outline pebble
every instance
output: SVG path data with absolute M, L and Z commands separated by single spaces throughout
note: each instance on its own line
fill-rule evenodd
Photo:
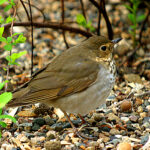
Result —
M 63 128 L 62 124 L 56 123 L 57 124 L 53 124 L 51 127 L 51 129 L 56 131 L 59 132 L 62 130 L 63 130 Z
M 93 115 L 94 120 L 98 122 L 102 120 L 103 120 L 104 116 L 103 114 L 95 113 Z
M 52 118 L 48 115 L 44 117 L 46 125 L 49 125 L 50 126 L 54 124 L 55 122 L 51 119 Z
M 41 137 L 43 136 L 39 137 L 35 137 L 31 138 L 30 142 L 31 140 L 31 144 L 37 145 L 35 144 L 39 143 L 43 143 L 41 142 L 45 141 L 45 137 Z
M 32 130 L 35 131 L 39 130 L 40 129 L 40 125 L 36 123 L 34 123 L 33 127 L 32 125 Z
M 126 127 L 128 131 L 135 131 L 136 129 L 136 128 L 129 124 L 127 124 L 127 127 Z
M 112 135 L 116 135 L 120 134 L 120 131 L 114 128 L 113 127 L 110 131 L 111 136 Z
M 47 132 L 46 135 L 46 140 L 48 141 L 52 139 L 55 139 L 56 133 L 55 131 L 51 130 Z
M 117 150 L 132 150 L 132 148 L 131 144 L 126 142 L 123 142 L 119 144 Z
M 39 124 L 37 125 L 42 126 L 46 123 L 45 122 L 44 118 L 38 117 L 40 118 L 35 118 L 33 121 L 34 124 Z
M 131 101 L 125 100 L 124 99 L 120 106 L 121 112 L 127 112 L 131 111 L 132 105 Z
M 143 111 L 143 110 L 142 106 L 139 106 L 137 110 L 138 113 L 142 113 Z
M 132 115 L 129 117 L 130 121 L 131 121 L 135 123 L 138 121 L 138 117 L 134 115 Z
M 121 120 L 125 122 L 128 122 L 129 120 L 129 118 L 127 117 L 121 117 Z
M 143 146 L 148 140 L 150 135 L 147 133 L 146 135 L 141 137 L 141 142 L 140 142 Z
M 120 118 L 114 114 L 113 113 L 109 113 L 107 116 L 109 121 L 115 122 L 119 122 L 120 120 Z
M 60 141 L 47 141 L 46 143 L 45 141 L 44 148 L 47 150 L 61 150 L 61 145 Z

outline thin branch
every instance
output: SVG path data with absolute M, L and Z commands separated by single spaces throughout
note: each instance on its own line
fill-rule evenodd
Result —
M 28 20 L 30 20 L 30 17 L 27 9 L 23 1 L 21 0 L 20 1 L 26 13 Z
M 139 43 L 142 44 L 141 40 L 142 38 L 142 34 L 144 30 L 145 24 L 147 23 L 149 15 L 150 15 L 150 10 L 149 8 L 146 16 L 142 24 L 139 35 Z
M 101 12 L 102 14 L 100 7 L 98 13 L 98 18 L 97 31 L 97 35 L 100 35 L 100 29 L 101 17 Z M 100 0 L 100 5 L 99 8 L 102 4 L 102 0 Z
M 82 13 L 85 19 L 87 20 L 85 11 L 84 6 L 83 0 L 80 0 L 81 7 L 82 11 Z
M 13 32 L 14 19 L 16 15 L 17 10 L 16 12 L 17 8 L 18 0 L 16 4 L 17 5 L 13 8 L 14 10 L 13 19 L 11 23 L 10 24 L 10 35 L 12 38 Z M 8 64 L 7 71 L 6 80 L 8 80 L 9 72 L 9 70 L 10 68 Z M 5 92 L 6 92 L 8 87 L 8 83 L 6 83 L 5 86 Z M 11 50 L 10 53 L 10 57 L 12 53 L 12 52 Z
M 58 30 L 59 29 L 72 32 L 75 33 L 81 34 L 82 35 L 86 37 L 91 37 L 92 35 L 92 33 L 90 32 L 88 32 L 84 30 L 77 28 L 68 26 L 60 23 L 55 23 L 57 22 L 53 23 L 54 22 L 44 23 L 32 22 L 32 24 L 34 27 L 41 28 L 50 28 Z M 14 26 L 25 26 L 23 27 L 31 26 L 31 22 L 22 22 L 16 23 L 15 21 Z M 9 23 L 10 24 L 5 24 L 4 26 L 5 30 L 9 30 L 7 29 L 10 28 L 11 24 Z
M 108 34 L 109 39 L 112 40 L 113 38 L 113 32 L 111 24 L 107 15 L 107 13 L 105 7 L 105 0 L 102 0 L 102 4 L 100 7 L 99 4 L 94 0 L 88 0 L 99 10 L 100 8 L 103 15 L 107 26 Z
M 62 14 L 61 12 L 62 16 L 62 24 L 64 24 L 64 0 L 61 0 L 61 6 Z M 66 47 L 67 48 L 69 48 L 69 46 L 66 39 L 65 32 L 64 30 L 62 31 L 64 40 Z
M 30 13 L 31 29 L 31 47 L 32 45 L 31 50 L 31 76 L 33 73 L 33 64 L 34 66 L 33 61 L 33 51 L 34 47 L 33 34 L 33 26 L 32 15 L 32 11 L 30 3 L 30 0 L 28 0 L 29 7 Z
M 30 4 L 32 8 L 33 7 L 39 11 L 42 15 L 43 17 L 43 21 L 47 20 L 46 19 L 45 15 L 41 9 L 32 4 Z M 29 5 L 29 3 L 24 1 L 23 2 Z

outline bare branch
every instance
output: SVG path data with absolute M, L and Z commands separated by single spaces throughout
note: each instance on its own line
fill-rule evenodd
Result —
M 54 22 L 44 23 L 32 22 L 32 24 L 34 27 L 41 28 L 50 28 L 58 30 L 59 29 L 72 32 L 75 33 L 81 34 L 82 35 L 86 37 L 91 37 L 92 35 L 92 33 L 91 32 L 87 32 L 87 31 L 77 28 L 68 26 L 60 23 L 55 23 L 57 22 L 53 23 Z M 25 26 L 23 27 L 31 26 L 31 22 L 22 22 L 20 23 L 14 22 L 14 26 Z M 10 24 L 6 24 L 4 25 L 5 29 L 5 30 L 9 30 L 7 29 L 10 28 L 11 24 L 9 23 Z
M 64 0 L 61 0 L 61 4 L 62 16 L 62 24 L 64 24 Z M 63 29 L 62 33 L 63 31 L 63 36 L 65 44 L 66 44 L 66 48 L 69 48 L 69 46 L 66 39 L 65 32 Z

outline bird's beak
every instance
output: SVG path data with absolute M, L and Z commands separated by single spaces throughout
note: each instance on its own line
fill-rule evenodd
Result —
M 111 41 L 115 44 L 117 44 L 120 40 L 121 42 L 122 38 L 118 38 Z

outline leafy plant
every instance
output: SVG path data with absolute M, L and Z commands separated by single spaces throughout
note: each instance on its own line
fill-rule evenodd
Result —
M 144 14 L 138 15 L 137 16 L 138 10 L 138 8 L 141 2 L 141 0 L 130 0 L 130 1 L 132 5 L 133 6 L 127 5 L 123 5 L 129 10 L 130 14 L 129 12 L 128 17 L 132 24 L 130 27 L 129 33 L 131 34 L 133 42 L 133 47 L 135 48 L 137 44 L 136 37 L 136 32 L 138 25 L 138 23 L 144 20 L 146 16 Z
M 13 117 L 9 115 L 2 115 L 2 109 L 12 98 L 12 93 L 10 92 L 5 92 L 1 94 L 0 95 L 0 101 L 1 99 L 0 104 L 0 126 L 4 128 L 8 125 L 3 121 L 1 120 L 7 118 L 11 120 L 15 123 L 16 121 L 17 120 Z M 5 82 L 0 83 L 0 90 L 4 87 L 5 83 L 9 82 L 6 80 L 5 81 Z M 1 137 L 1 129 L 0 131 L 0 139 Z
M 5 44 L 3 48 L 4 48 L 5 52 L 6 51 L 12 51 L 13 47 L 20 43 L 24 43 L 26 41 L 26 37 L 24 37 L 22 33 L 15 33 L 11 35 L 13 36 L 3 37 L 4 30 L 5 28 L 1 26 L 0 29 L 0 42 L 3 42 Z M 11 120 L 15 123 L 16 121 L 17 120 L 13 117 L 9 115 L 3 115 L 2 112 L 3 107 L 12 99 L 12 93 L 10 92 L 2 92 L 4 93 L 0 94 L 0 126 L 4 128 L 8 125 L 3 121 L 1 120 L 7 118 Z M 21 57 L 22 55 L 26 54 L 26 51 L 22 51 L 24 52 L 13 53 L 11 52 L 10 55 L 6 56 L 6 60 L 8 61 L 8 66 L 11 65 L 20 65 L 17 63 L 17 59 Z M 12 8 L 12 6 L 14 6 L 15 5 L 14 0 L 0 0 L 0 5 L 1 5 L 6 2 L 8 3 L 8 4 L 4 9 L 5 12 Z M 1 16 L 0 17 L 0 24 L 10 23 L 16 19 L 10 16 L 5 19 Z M 7 85 L 8 80 L 3 81 L 5 82 L 0 83 L 0 89 L 1 91 L 4 87 L 6 83 Z M 8 68 L 4 68 L 5 71 L 8 71 L 9 67 Z M 0 138 L 2 134 L 0 129 Z
M 94 32 L 95 30 L 96 29 L 92 26 L 92 22 L 91 21 L 87 22 L 85 18 L 82 14 L 78 14 L 76 17 L 76 19 L 77 23 L 87 29 L 90 29 L 91 32 Z

